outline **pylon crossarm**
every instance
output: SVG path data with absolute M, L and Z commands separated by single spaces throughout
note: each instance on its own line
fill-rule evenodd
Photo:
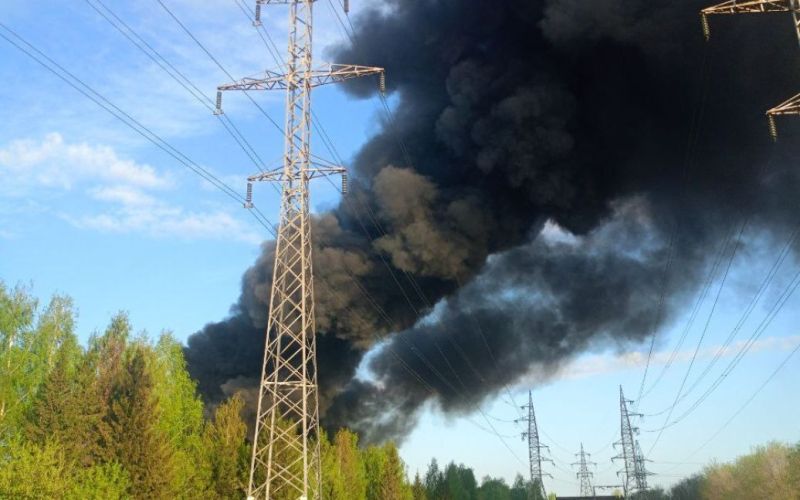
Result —
M 800 115 L 800 95 L 797 95 L 789 100 L 767 111 L 769 123 L 770 132 L 774 140 L 777 140 L 778 135 L 777 126 L 775 118 L 776 116 L 795 115 Z
M 800 114 L 800 95 L 797 95 L 785 102 L 769 110 L 767 114 L 772 116 L 787 115 L 796 115 Z
M 305 171 L 305 176 L 308 180 L 327 176 L 346 174 L 346 168 L 337 166 L 331 167 L 311 162 L 316 167 Z M 258 174 L 248 177 L 248 182 L 282 182 L 286 180 L 285 169 L 281 168 Z M 302 171 L 293 173 L 295 180 L 301 180 L 302 175 Z
M 792 11 L 791 0 L 731 0 L 702 10 L 702 14 L 706 15 L 725 14 L 756 13 L 787 12 Z
M 330 63 L 326 63 L 313 69 L 307 74 L 298 73 L 297 79 L 308 82 L 310 87 L 316 87 L 328 84 L 337 83 L 360 77 L 383 74 L 384 69 L 376 67 Z M 234 83 L 219 86 L 218 91 L 224 91 L 239 90 L 243 91 L 262 90 L 287 89 L 292 79 L 286 74 L 272 70 L 267 70 L 261 73 L 244 78 Z M 299 85 L 300 82 L 293 82 Z

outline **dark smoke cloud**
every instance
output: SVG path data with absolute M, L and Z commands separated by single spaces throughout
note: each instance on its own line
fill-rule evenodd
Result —
M 447 412 L 464 413 L 535 368 L 545 378 L 581 352 L 613 346 L 626 350 L 650 337 L 658 314 L 661 278 L 674 234 L 674 258 L 662 321 L 666 325 L 699 285 L 726 234 L 750 212 L 762 238 L 780 235 L 797 215 L 798 178 L 788 161 L 798 153 L 795 140 L 781 144 L 767 174 L 758 175 L 771 151 L 763 110 L 796 92 L 796 47 L 789 21 L 763 17 L 712 19 L 715 40 L 708 46 L 701 39 L 698 11 L 706 2 L 660 0 L 390 0 L 387 8 L 364 12 L 355 19 L 358 46 L 333 48 L 331 59 L 386 67 L 390 92 L 397 97 L 396 121 L 367 142 L 352 164 L 356 176 L 351 195 L 337 208 L 314 219 L 320 381 L 324 423 L 330 428 L 347 425 L 361 431 L 368 440 L 403 437 L 414 427 L 419 409 L 430 400 Z M 260 258 L 244 275 L 242 293 L 228 319 L 208 325 L 188 340 L 187 359 L 205 397 L 212 402 L 235 390 L 252 390 L 260 374 L 273 250 L 268 241 Z M 694 112 L 703 110 L 696 148 L 686 151 Z M 347 88 L 356 98 L 373 95 L 371 82 L 357 82 Z M 393 126 L 405 140 L 411 163 L 396 142 Z M 365 381 L 356 374 L 363 362 L 374 375 Z M 796 127 L 781 123 L 785 136 L 797 133 Z

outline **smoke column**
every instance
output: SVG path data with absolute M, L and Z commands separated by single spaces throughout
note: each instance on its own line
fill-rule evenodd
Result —
M 726 237 L 752 212 L 753 216 L 740 251 L 747 256 L 751 240 L 769 244 L 797 220 L 798 177 L 790 159 L 798 153 L 795 140 L 780 145 L 766 174 L 759 173 L 773 152 L 763 111 L 799 91 L 796 42 L 789 18 L 759 16 L 712 19 L 712 44 L 702 40 L 698 12 L 705 2 L 661 0 L 391 0 L 354 18 L 357 44 L 331 48 L 331 59 L 385 67 L 397 119 L 369 140 L 353 160 L 351 193 L 337 208 L 314 219 L 318 346 L 323 422 L 326 427 L 350 426 L 369 440 L 401 439 L 414 427 L 419 409 L 432 400 L 445 412 L 465 413 L 535 368 L 545 378 L 580 353 L 610 347 L 633 349 L 648 340 L 654 329 L 670 245 L 674 254 L 660 326 L 667 325 L 699 288 Z M 260 259 L 243 275 L 241 295 L 226 320 L 210 324 L 189 338 L 185 355 L 207 401 L 215 402 L 236 390 L 255 390 L 260 375 L 274 244 L 266 241 Z M 371 97 L 373 84 L 355 82 L 346 89 L 356 98 Z M 800 132 L 787 122 L 780 123 L 784 137 Z M 364 380 L 355 374 L 363 362 L 372 375 Z M 404 140 L 408 159 L 394 136 L 395 127 Z

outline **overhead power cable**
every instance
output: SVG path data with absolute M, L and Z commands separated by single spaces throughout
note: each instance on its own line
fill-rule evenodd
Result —
M 797 353 L 800 349 L 800 344 L 792 350 L 782 362 L 761 385 L 733 414 L 729 419 L 702 444 L 684 459 L 684 460 L 674 467 L 665 471 L 668 472 L 683 464 L 703 449 L 715 439 L 734 421 L 774 378 Z M 794 285 L 796 289 L 797 284 Z

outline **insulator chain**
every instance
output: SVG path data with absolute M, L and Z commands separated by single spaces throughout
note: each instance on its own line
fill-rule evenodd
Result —
M 345 14 L 349 14 L 350 9 L 349 0 L 344 0 L 344 2 L 343 6 Z
M 777 126 L 776 123 L 774 115 L 770 114 L 771 115 L 768 115 L 770 131 L 773 140 L 777 140 L 778 136 Z
M 223 114 L 222 107 L 221 109 L 222 101 L 222 93 L 221 91 L 217 91 L 216 102 L 216 108 L 214 112 L 215 115 L 219 115 Z
M 247 185 L 246 198 L 246 202 L 243 206 L 248 209 L 253 207 L 252 202 L 252 183 L 248 181 Z
M 258 27 L 262 26 L 261 15 L 261 9 L 262 7 L 261 3 L 257 2 L 256 4 L 255 11 L 255 19 L 253 23 L 254 26 Z
M 347 194 L 348 183 L 347 172 L 343 172 L 341 182 L 342 180 L 342 187 L 341 191 L 343 196 L 346 196 Z

